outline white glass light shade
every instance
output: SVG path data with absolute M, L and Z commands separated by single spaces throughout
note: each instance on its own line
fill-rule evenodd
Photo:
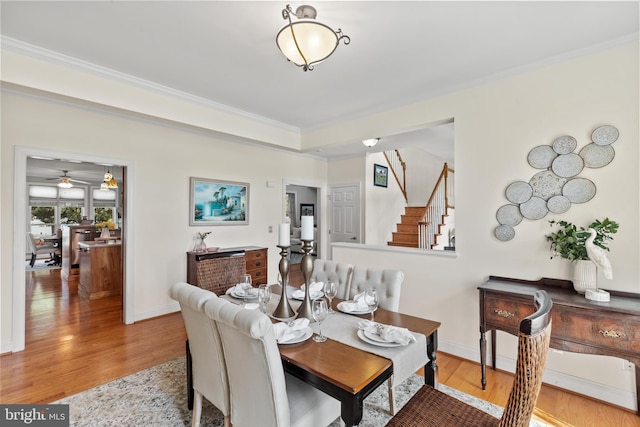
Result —
M 58 187 L 63 188 L 69 188 L 73 187 L 72 183 L 70 182 L 69 178 L 65 177 L 62 177 L 60 182 L 58 183 Z
M 106 182 L 102 182 L 100 187 L 100 191 L 109 191 L 108 183 Z
M 380 138 L 369 138 L 371 139 L 366 139 L 362 141 L 363 144 L 368 147 L 372 147 L 376 145 L 378 143 L 379 139 Z
M 338 36 L 331 28 L 314 20 L 309 20 L 303 19 L 287 25 L 280 30 L 276 39 L 278 47 L 287 58 L 299 66 L 315 64 L 329 57 L 335 50 L 338 44 Z

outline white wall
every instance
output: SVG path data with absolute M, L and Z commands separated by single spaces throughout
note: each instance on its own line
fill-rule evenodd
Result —
M 199 231 L 213 231 L 206 241 L 211 246 L 229 247 L 247 245 L 269 247 L 269 277 L 275 278 L 279 258 L 277 250 L 277 232 L 268 233 L 269 225 L 276 231 L 283 218 L 283 182 L 304 177 L 304 181 L 326 182 L 326 162 L 305 156 L 264 148 L 229 142 L 205 133 L 139 119 L 12 92 L 6 91 L 2 94 L 1 207 L 1 266 L 2 352 L 11 350 L 13 307 L 13 228 L 18 222 L 24 223 L 23 218 L 13 218 L 14 148 L 18 146 L 56 150 L 65 153 L 114 156 L 135 163 L 135 216 L 132 220 L 134 263 L 126 267 L 133 270 L 134 319 L 142 319 L 177 310 L 177 306 L 168 296 L 168 287 L 175 282 L 186 280 L 186 254 L 193 246 L 193 235 Z M 249 226 L 189 227 L 189 180 L 191 176 L 250 183 Z M 273 187 L 267 187 L 267 181 L 278 184 Z M 18 264 L 24 266 L 23 257 Z
M 382 122 L 400 128 L 450 117 L 455 118 L 456 198 L 456 256 L 428 255 L 407 250 L 392 251 L 345 244 L 332 245 L 333 260 L 378 268 L 399 268 L 405 272 L 405 280 L 400 307 L 401 311 L 443 322 L 439 334 L 442 349 L 478 360 L 478 287 L 490 274 L 535 280 L 543 277 L 571 279 L 571 264 L 565 260 L 550 258 L 549 246 L 544 237 L 550 230 L 547 220 L 554 218 L 565 219 L 586 226 L 594 219 L 608 217 L 620 222 L 620 229 L 611 245 L 610 260 L 613 266 L 614 280 L 609 282 L 600 275 L 600 286 L 608 288 L 640 293 L 639 129 L 638 44 L 617 48 L 408 107 L 318 132 L 315 136 L 323 139 L 344 138 Z M 620 130 L 620 139 L 613 145 L 617 154 L 611 165 L 598 169 L 587 169 L 580 174 L 592 180 L 598 186 L 595 198 L 585 204 L 575 205 L 564 215 L 550 215 L 539 221 L 525 220 L 515 228 L 516 236 L 511 242 L 500 242 L 493 235 L 496 209 L 507 202 L 504 196 L 506 186 L 516 180 L 528 180 L 536 171 L 527 164 L 527 152 L 537 145 L 550 144 L 556 137 L 567 134 L 577 137 L 579 149 L 590 141 L 590 133 L 602 124 L 612 124 Z M 633 372 L 622 371 L 622 361 L 610 357 L 565 353 L 561 355 L 552 352 L 549 356 L 546 380 L 627 407 L 636 408 Z M 500 332 L 498 340 L 499 366 L 507 367 L 515 358 L 516 339 Z M 367 199 L 367 211 L 385 208 Z
M 400 152 L 407 165 L 407 193 L 409 206 L 425 206 L 433 191 L 439 177 L 442 172 L 445 160 L 426 151 L 417 147 L 411 147 L 406 149 L 400 150 Z M 448 166 L 453 167 L 453 165 Z

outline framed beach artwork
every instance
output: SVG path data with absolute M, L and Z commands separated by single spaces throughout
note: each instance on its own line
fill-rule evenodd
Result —
M 249 225 L 249 184 L 245 183 L 190 177 L 190 210 L 189 225 L 193 226 L 202 225 Z
M 376 186 L 387 187 L 388 183 L 388 168 L 382 165 L 374 164 L 374 185 Z

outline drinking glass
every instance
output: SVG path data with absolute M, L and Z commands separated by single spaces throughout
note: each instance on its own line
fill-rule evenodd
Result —
M 246 305 L 250 302 L 251 297 L 249 291 L 251 287 L 252 289 L 252 279 L 250 274 L 245 274 L 241 276 L 241 281 L 242 289 L 245 291 L 243 299 L 243 304 Z
M 379 302 L 378 295 L 375 288 L 369 288 L 366 290 L 365 297 L 365 301 L 367 304 L 371 312 L 371 321 L 375 320 L 374 319 L 374 313 L 375 311 L 378 307 Z
M 271 296 L 271 288 L 269 284 L 264 284 L 259 286 L 258 291 L 258 297 L 261 311 L 265 313 L 266 313 L 266 311 L 267 305 L 270 300 Z
M 319 330 L 319 334 L 313 337 L 314 341 L 318 342 L 322 342 L 326 341 L 326 337 L 322 335 L 321 326 L 322 321 L 325 319 L 328 313 L 328 309 L 326 300 L 322 298 L 314 300 L 312 306 L 312 313 L 314 320 L 318 322 Z
M 328 309 L 328 313 L 335 313 L 335 312 L 332 308 L 332 299 L 336 296 L 337 292 L 337 287 L 335 283 L 336 282 L 327 281 L 324 285 L 324 286 L 323 290 L 325 295 L 329 301 Z

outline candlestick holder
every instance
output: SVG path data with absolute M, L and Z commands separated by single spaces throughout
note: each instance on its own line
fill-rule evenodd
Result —
M 286 291 L 288 283 L 289 267 L 289 261 L 287 258 L 289 246 L 279 246 L 281 259 L 279 263 L 279 269 L 282 280 L 281 287 L 282 285 L 280 300 L 276 308 L 272 314 L 274 318 L 284 319 L 291 318 L 297 315 L 291 306 L 288 300 Z
M 297 318 L 307 318 L 312 322 L 316 321 L 313 317 L 310 296 L 310 279 L 313 272 L 313 258 L 310 253 L 312 249 L 312 240 L 303 240 L 302 250 L 304 253 L 301 260 L 300 267 L 304 280 L 305 286 L 305 294 L 304 299 L 298 310 Z

